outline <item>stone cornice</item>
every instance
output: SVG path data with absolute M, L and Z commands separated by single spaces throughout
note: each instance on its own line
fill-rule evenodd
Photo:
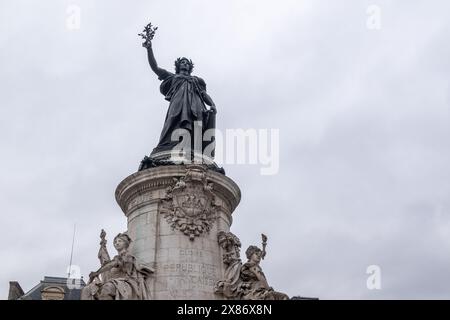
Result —
M 127 214 L 130 201 L 138 196 L 150 193 L 155 190 L 164 190 L 174 184 L 174 179 L 184 176 L 189 168 L 199 168 L 205 171 L 205 167 L 200 165 L 171 165 L 152 168 L 140 171 L 132 174 L 123 180 L 118 186 L 115 193 L 116 200 L 124 213 Z M 229 178 L 219 173 L 210 170 L 206 170 L 206 176 L 208 181 L 213 184 L 213 192 L 220 198 L 226 201 L 227 206 L 229 207 L 230 213 L 234 211 L 241 199 L 241 193 L 239 188 L 236 183 Z M 160 200 L 156 196 L 155 201 Z

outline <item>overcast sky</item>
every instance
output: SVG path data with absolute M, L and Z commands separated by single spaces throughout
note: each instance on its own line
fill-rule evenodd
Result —
M 195 62 L 194 74 L 204 78 L 218 109 L 218 129 L 280 129 L 280 169 L 277 175 L 262 176 L 258 165 L 224 165 L 227 175 L 241 187 L 242 201 L 234 213 L 232 231 L 240 237 L 244 249 L 251 244 L 260 244 L 260 232 L 269 235 L 268 254 L 262 265 L 272 287 L 290 294 L 334 299 L 450 298 L 450 59 L 449 1 L 309 0 L 275 1 L 248 0 L 224 1 L 131 1 L 105 0 L 37 1 L 5 0 L 0 2 L 0 197 L 3 240 L 0 271 L 0 298 L 7 298 L 9 280 L 18 280 L 26 292 L 46 276 L 64 276 L 69 263 L 73 224 L 77 226 L 73 263 L 79 265 L 85 277 L 98 267 L 98 233 L 104 227 L 109 238 L 126 229 L 126 219 L 113 197 L 117 183 L 136 170 L 141 159 L 157 145 L 168 104 L 159 92 L 159 82 L 148 66 L 138 33 L 149 20 L 159 27 L 153 43 L 158 64 L 170 70 L 176 57 L 187 56 Z M 381 290 L 368 290 L 366 268 L 376 264 L 381 270 Z M 81 10 L 79 30 L 67 27 L 67 6 L 76 4 Z M 381 20 L 373 22 L 373 9 L 379 10 Z

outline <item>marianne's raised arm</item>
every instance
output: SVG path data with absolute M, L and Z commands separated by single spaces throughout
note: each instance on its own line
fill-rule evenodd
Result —
M 164 69 L 158 67 L 152 48 L 152 44 L 151 41 L 147 40 L 144 44 L 143 42 L 143 46 L 147 48 L 148 60 L 150 66 L 154 73 L 160 77 L 165 73 L 167 73 L 168 72 Z

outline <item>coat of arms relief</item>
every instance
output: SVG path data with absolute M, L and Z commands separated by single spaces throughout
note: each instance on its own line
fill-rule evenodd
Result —
M 174 185 L 168 188 L 166 196 L 161 203 L 161 212 L 171 227 L 184 233 L 192 241 L 203 233 L 208 233 L 217 216 L 216 212 L 215 197 L 213 193 L 213 184 L 208 182 L 204 168 L 198 168 L 190 168 L 183 177 L 174 180 Z

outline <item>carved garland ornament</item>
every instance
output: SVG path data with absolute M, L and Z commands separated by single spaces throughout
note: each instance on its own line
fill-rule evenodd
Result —
M 216 219 L 216 214 L 215 197 L 212 191 L 213 187 L 213 183 L 208 183 L 205 171 L 201 168 L 192 168 L 187 170 L 185 176 L 178 179 L 174 178 L 174 185 L 168 188 L 166 196 L 161 203 L 161 212 L 172 228 L 180 231 L 187 235 L 191 241 L 205 232 L 209 232 L 212 225 Z

